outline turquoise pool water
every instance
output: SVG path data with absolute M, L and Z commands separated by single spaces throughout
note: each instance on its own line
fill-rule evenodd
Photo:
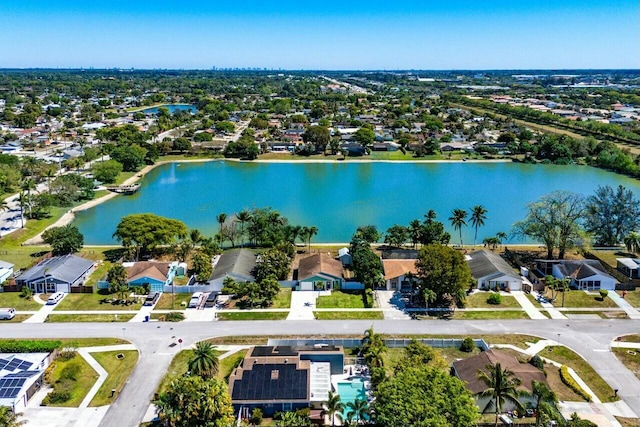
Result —
M 344 419 L 346 419 L 346 415 L 349 411 L 347 404 L 350 402 L 355 402 L 356 399 L 365 400 L 367 399 L 367 395 L 365 390 L 365 386 L 363 380 L 359 378 L 356 378 L 349 382 L 341 382 L 337 384 L 337 391 L 341 399 L 345 406 L 345 408 L 342 414 Z

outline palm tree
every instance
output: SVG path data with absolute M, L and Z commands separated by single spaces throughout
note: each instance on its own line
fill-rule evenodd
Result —
M 461 246 L 463 246 L 461 230 L 462 226 L 466 226 L 467 224 L 465 220 L 467 216 L 467 212 L 462 209 L 455 209 L 452 211 L 452 215 L 449 219 L 452 225 L 455 229 L 459 231 L 460 241 Z
M 532 394 L 536 401 L 535 405 L 536 411 L 536 427 L 540 427 L 541 415 L 541 410 L 545 410 L 545 412 L 549 412 L 555 406 L 557 402 L 557 398 L 554 392 L 548 388 L 548 387 L 545 383 L 532 380 Z
M 219 225 L 219 229 L 222 230 L 222 227 L 224 223 L 225 223 L 227 218 L 227 214 L 225 213 L 220 213 L 216 218 Z
M 629 235 L 624 238 L 624 243 L 626 247 L 627 250 L 633 253 L 640 253 L 640 232 L 636 232 L 634 231 L 629 233 Z
M 498 426 L 499 415 L 502 411 L 505 402 L 509 402 L 516 406 L 518 410 L 522 411 L 522 406 L 518 399 L 524 393 L 517 389 L 521 384 L 521 380 L 515 376 L 509 369 L 502 369 L 500 362 L 494 365 L 488 364 L 485 368 L 487 372 L 480 370 L 478 372 L 478 377 L 487 387 L 484 391 L 480 393 L 480 397 L 490 397 L 487 405 L 483 408 L 482 413 L 486 412 L 493 406 L 495 409 L 495 427 Z
M 315 226 L 311 226 L 307 228 L 307 233 L 306 238 L 307 236 L 308 249 L 309 254 L 310 252 L 310 244 L 311 240 L 318 232 L 318 228 Z
M 331 426 L 334 427 L 335 425 L 335 419 L 336 415 L 339 419 L 342 419 L 342 412 L 345 408 L 345 406 L 338 394 L 335 394 L 331 391 L 329 391 L 328 400 L 324 403 L 324 407 L 322 411 L 322 415 L 328 415 L 331 419 Z
M 245 209 L 245 210 L 240 211 L 236 216 L 237 219 L 240 223 L 241 229 L 240 234 L 241 232 L 242 239 L 244 239 L 244 225 L 251 220 L 251 216 L 250 212 Z M 244 246 L 244 242 L 243 245 L 241 246 Z
M 484 222 L 487 217 L 486 215 L 487 211 L 482 205 L 475 205 L 471 210 L 471 214 L 470 218 L 471 224 L 475 227 L 474 242 L 473 247 L 475 248 L 477 237 L 478 226 L 484 226 Z
M 507 235 L 505 232 L 499 231 L 501 232 L 497 232 L 495 237 L 498 239 L 500 245 L 502 245 L 502 241 L 507 239 L 508 236 Z
M 193 352 L 193 356 L 188 363 L 188 368 L 192 375 L 197 375 L 207 379 L 214 377 L 218 373 L 219 367 L 219 361 L 212 344 L 206 341 L 202 341 L 197 343 Z
M 18 421 L 18 417 L 22 415 L 21 413 L 14 413 L 10 407 L 4 406 L 0 406 L 0 426 L 7 427 L 16 427 L 24 425 L 27 421 Z
M 357 424 L 363 423 L 367 421 L 367 416 L 369 412 L 369 407 L 368 402 L 364 399 L 357 399 L 352 402 L 348 402 L 346 406 L 349 409 L 346 415 L 347 419 L 351 420 L 356 419 Z

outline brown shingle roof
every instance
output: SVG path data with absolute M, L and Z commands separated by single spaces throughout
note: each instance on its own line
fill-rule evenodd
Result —
M 336 277 L 341 278 L 343 277 L 343 269 L 342 262 L 334 259 L 330 256 L 323 253 L 321 254 L 315 254 L 300 260 L 298 270 L 298 278 L 303 279 L 322 273 Z
M 150 277 L 162 281 L 167 280 L 167 275 L 170 269 L 170 262 L 164 262 L 144 261 L 142 262 L 136 262 L 133 266 L 127 267 L 128 281 L 132 281 L 142 277 Z
M 479 379 L 478 374 L 480 370 L 487 373 L 486 366 L 499 363 L 503 369 L 508 369 L 513 372 L 515 377 L 520 378 L 522 382 L 521 388 L 531 392 L 533 388 L 531 384 L 533 380 L 544 383 L 548 385 L 544 373 L 532 365 L 525 363 L 521 363 L 513 356 L 498 350 L 487 350 L 475 356 L 454 362 L 453 365 L 456 373 L 459 378 L 466 383 L 466 387 L 474 394 L 484 391 L 487 387 L 485 383 Z
M 406 259 L 382 259 L 384 270 L 385 277 L 384 275 L 385 280 L 389 280 L 395 278 L 405 275 L 410 271 L 413 275 L 417 274 L 416 263 L 415 259 L 404 260 Z

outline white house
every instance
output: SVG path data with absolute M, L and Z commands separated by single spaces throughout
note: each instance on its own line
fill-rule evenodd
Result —
M 632 279 L 640 279 L 640 258 L 616 258 L 617 264 L 617 270 L 621 272 L 626 276 Z
M 486 290 L 493 290 L 498 289 L 503 290 L 520 291 L 522 288 L 522 277 L 500 256 L 490 251 L 484 249 L 472 252 L 465 257 L 471 271 L 472 276 L 477 280 L 479 289 Z
M 0 353 L 0 406 L 5 406 L 10 408 L 15 412 L 20 412 L 26 408 L 27 403 L 32 396 L 39 390 L 43 383 L 44 372 L 50 363 L 50 353 L 22 353 L 18 354 Z
M 12 278 L 13 276 L 14 269 L 14 265 L 5 261 L 0 260 L 0 284 L 4 283 L 7 280 Z
M 616 279 L 608 274 L 600 262 L 595 260 L 536 260 L 539 269 L 545 274 L 549 274 L 556 278 L 563 279 L 570 279 L 570 287 L 574 289 L 578 289 L 591 291 L 603 289 L 608 290 L 615 290 Z

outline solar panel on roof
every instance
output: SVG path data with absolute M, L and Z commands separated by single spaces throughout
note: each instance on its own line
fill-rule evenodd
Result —
M 9 374 L 4 376 L 5 379 L 20 378 L 29 378 L 39 373 L 38 371 L 21 371 L 23 372 L 18 372 Z
M 0 358 L 0 370 L 4 369 L 9 362 L 8 360 Z
M 22 361 L 18 367 L 18 369 L 22 370 L 26 370 L 30 368 L 33 364 L 33 363 L 26 361 Z

